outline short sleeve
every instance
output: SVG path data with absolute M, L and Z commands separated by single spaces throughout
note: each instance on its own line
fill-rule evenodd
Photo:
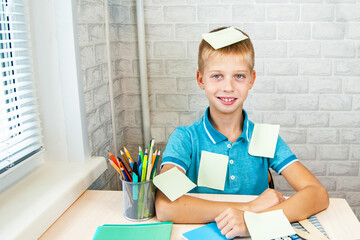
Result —
M 165 164 L 171 164 L 183 169 L 186 174 L 191 162 L 192 142 L 190 132 L 184 127 L 179 127 L 171 134 L 163 154 L 163 158 L 161 166 Z
M 269 161 L 270 167 L 276 171 L 279 174 L 287 167 L 294 162 L 298 161 L 297 157 L 292 152 L 289 147 L 281 137 L 279 135 L 277 142 L 274 158 L 270 158 Z

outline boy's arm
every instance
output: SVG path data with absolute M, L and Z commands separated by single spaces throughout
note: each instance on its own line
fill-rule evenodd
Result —
M 295 162 L 282 171 L 281 175 L 282 174 L 290 185 L 295 189 L 296 193 L 288 199 L 280 204 L 270 208 L 265 211 L 269 211 L 278 209 L 282 209 L 290 222 L 302 220 L 327 208 L 329 204 L 329 199 L 327 191 L 325 188 L 310 171 L 299 162 Z
M 296 190 L 296 193 L 288 199 L 275 206 L 268 208 L 263 211 L 270 211 L 280 209 L 282 209 L 290 222 L 302 220 L 327 208 L 329 204 L 329 199 L 327 191 L 324 187 L 316 178 L 312 173 L 299 162 L 295 162 L 283 170 L 281 173 L 292 187 Z M 236 209 L 228 209 L 220 214 L 215 220 L 222 234 L 229 238 L 233 238 L 236 236 L 246 236 L 247 228 L 244 219 L 244 212 Z
M 260 211 L 280 203 L 280 202 L 284 201 L 282 194 L 274 190 L 268 189 L 255 200 L 247 203 L 231 202 L 218 202 L 206 200 L 186 195 L 184 195 L 173 202 L 170 201 L 161 191 L 157 190 L 155 205 L 157 218 L 162 221 L 169 221 L 177 223 L 206 223 L 214 221 L 215 217 L 227 209 L 230 208 L 238 209 L 244 211 Z M 162 167 L 161 173 L 162 173 L 176 166 L 167 164 Z M 179 167 L 178 169 L 183 172 Z

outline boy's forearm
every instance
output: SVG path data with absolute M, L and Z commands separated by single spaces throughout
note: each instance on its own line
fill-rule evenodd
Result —
M 176 223 L 206 223 L 213 222 L 216 217 L 225 210 L 229 208 L 236 208 L 243 211 L 248 210 L 249 206 L 248 203 L 224 202 L 218 202 L 206 200 L 186 195 L 183 196 L 173 202 L 170 201 L 162 192 L 158 191 L 156 198 L 156 212 L 157 218 L 161 221 L 170 221 Z
M 299 191 L 285 201 L 273 207 L 269 208 L 264 211 L 270 211 L 280 209 L 282 209 L 290 222 L 293 222 L 305 219 L 312 215 L 324 210 L 328 207 L 329 203 L 329 199 L 328 194 L 325 188 L 321 185 L 310 185 Z

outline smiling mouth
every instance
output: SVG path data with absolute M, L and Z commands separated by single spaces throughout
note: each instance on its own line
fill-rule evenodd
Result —
M 236 100 L 236 98 L 232 98 L 222 97 L 218 97 L 218 99 L 219 99 L 226 102 L 231 102 L 235 100 Z

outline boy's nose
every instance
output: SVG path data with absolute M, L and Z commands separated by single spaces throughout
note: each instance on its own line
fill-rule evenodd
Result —
M 223 86 L 223 90 L 226 91 L 233 91 L 233 83 L 232 79 L 228 77 L 228 78 L 225 79 Z

